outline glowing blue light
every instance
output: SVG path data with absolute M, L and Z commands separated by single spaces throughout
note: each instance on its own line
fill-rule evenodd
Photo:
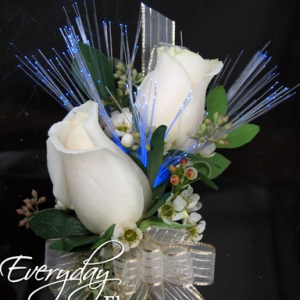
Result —
M 158 174 L 155 179 L 153 188 L 155 188 L 167 182 L 169 179 L 171 175 L 169 171 L 168 167 L 160 167 Z

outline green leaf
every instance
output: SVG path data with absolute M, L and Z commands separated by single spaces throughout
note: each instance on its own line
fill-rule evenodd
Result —
M 216 143 L 216 147 L 219 148 L 235 148 L 240 147 L 248 143 L 256 136 L 260 129 L 261 128 L 257 125 L 253 124 L 245 124 L 230 133 L 229 134 L 227 139 L 226 139 L 229 143 L 229 144 L 225 146 L 221 146 Z
M 165 192 L 167 185 L 167 183 L 164 184 L 159 186 L 153 189 L 153 193 L 155 198 L 156 199 L 160 198 Z
M 78 42 L 78 47 L 82 58 L 85 64 L 99 94 L 101 99 L 108 101 L 110 100 L 110 95 L 106 88 L 107 87 L 112 94 L 117 95 L 116 91 L 115 82 L 113 74 L 112 66 L 106 56 L 98 50 L 92 47 L 81 42 Z M 82 79 L 80 70 L 82 70 L 77 60 L 75 58 L 72 64 L 72 73 L 80 89 L 89 97 L 91 96 L 86 88 L 87 84 Z
M 145 232 L 149 226 L 156 226 L 166 228 L 182 229 L 187 228 L 191 228 L 195 225 L 185 225 L 174 222 L 172 222 L 172 225 L 169 225 L 163 222 L 163 220 L 157 217 L 153 216 L 139 223 L 138 228 L 142 230 L 142 232 Z
M 226 92 L 223 86 L 217 86 L 209 92 L 206 98 L 206 109 L 208 113 L 208 117 L 211 121 L 215 120 L 213 118 L 215 112 L 217 112 L 221 115 L 225 116 L 227 111 L 228 105 L 228 100 L 226 96 Z
M 193 180 L 189 183 L 190 185 L 195 182 L 198 181 L 200 181 L 211 188 L 215 190 L 216 190 L 220 189 L 208 178 L 203 174 L 199 172 L 198 171 L 198 175 L 197 178 Z
M 70 236 L 64 237 L 57 241 L 52 244 L 50 248 L 53 250 L 69 252 L 71 251 L 74 252 L 74 248 L 79 247 L 85 245 L 93 244 L 95 241 L 99 239 L 99 235 L 85 235 L 83 236 Z
M 39 236 L 45 239 L 51 239 L 60 238 L 72 235 L 84 235 L 90 233 L 84 226 L 77 217 L 73 216 L 75 215 L 68 214 L 60 210 L 52 209 L 45 209 L 36 214 L 29 219 L 29 227 Z
M 193 163 L 193 167 L 195 167 L 198 171 L 199 172 L 203 174 L 207 177 L 209 178 L 210 177 L 212 173 L 212 169 L 210 164 L 205 161 L 201 159 L 197 160 L 192 160 L 191 158 L 191 160 Z
M 163 125 L 160 125 L 154 132 L 151 139 L 151 149 L 148 154 L 148 177 L 150 184 L 151 187 L 153 187 L 155 179 L 158 173 L 163 160 L 164 144 L 164 138 L 167 127 Z
M 218 153 L 214 153 L 216 154 L 214 156 L 209 158 L 207 157 L 199 157 L 198 155 L 199 161 L 203 162 L 203 161 L 208 163 L 209 164 L 211 169 L 211 173 L 210 176 L 208 176 L 209 179 L 213 179 L 217 177 L 230 165 L 231 161 L 225 158 L 225 157 Z M 193 160 L 194 166 L 198 171 L 202 170 L 200 168 L 198 169 L 197 166 L 198 166 L 199 162 L 197 160 Z
M 220 158 L 219 162 L 223 164 L 219 167 L 217 164 L 213 165 L 213 161 L 209 162 L 208 158 L 201 157 L 201 156 L 188 153 L 187 156 L 192 163 L 193 163 L 193 167 L 195 167 L 198 171 L 198 177 L 193 181 L 190 184 L 197 181 L 201 181 L 210 187 L 218 191 L 218 187 L 209 179 L 213 179 L 223 172 L 227 167 L 227 163 L 229 166 L 230 162 L 230 161 L 223 157 L 224 160 L 221 159 L 222 156 L 216 152 L 217 158 Z M 205 167 L 203 167 L 207 162 L 210 166 L 211 173 L 209 177 L 207 173 L 207 175 L 203 173 L 202 169 L 207 172 L 208 169 Z M 176 152 L 179 155 L 185 152 L 178 150 L 173 150 L 169 152 L 172 154 Z M 221 169 L 224 168 L 223 170 Z
M 170 197 L 171 193 L 167 193 L 165 194 L 160 198 L 158 200 L 154 206 L 145 214 L 144 219 L 147 219 L 154 214 L 155 214 L 160 207 L 165 204 L 166 200 Z
M 90 249 L 93 250 L 97 249 L 99 246 L 106 242 L 110 240 L 113 234 L 115 228 L 115 224 L 113 224 L 104 232 L 92 246 Z

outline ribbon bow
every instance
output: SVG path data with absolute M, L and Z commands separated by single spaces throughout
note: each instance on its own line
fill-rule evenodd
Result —
M 122 285 L 129 286 L 129 292 L 125 293 L 125 299 L 160 299 L 164 300 L 171 299 L 204 299 L 193 285 L 208 285 L 213 283 L 215 259 L 215 248 L 210 245 L 198 242 L 194 243 L 189 243 L 185 242 L 188 233 L 184 230 L 155 227 L 149 227 L 140 243 L 139 247 L 133 249 L 114 260 L 114 272 L 120 274 Z
M 122 299 L 131 300 L 136 299 L 141 300 L 152 299 L 167 300 L 172 299 L 183 300 L 204 299 L 194 285 L 209 285 L 213 283 L 214 276 L 215 256 L 215 249 L 212 245 L 196 242 L 186 242 L 187 232 L 183 230 L 157 227 L 153 226 L 148 228 L 144 234 L 139 246 L 124 253 L 119 257 L 113 260 L 114 273 L 121 279 L 122 286 L 127 286 L 126 290 L 122 294 Z M 46 254 L 45 263 L 48 268 L 61 269 L 66 273 L 72 273 L 82 266 L 83 261 L 87 259 L 87 255 L 72 253 L 67 253 L 51 250 L 50 245 L 54 242 L 49 239 L 46 243 Z M 90 299 L 90 293 L 80 287 L 76 281 L 69 281 L 65 284 L 56 284 L 50 287 L 57 299 L 71 299 L 79 300 Z M 54 283 L 57 281 L 56 272 L 50 280 Z

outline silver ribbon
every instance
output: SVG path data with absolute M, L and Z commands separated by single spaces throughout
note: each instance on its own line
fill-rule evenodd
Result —
M 125 253 L 120 257 L 114 260 L 114 272 L 119 274 L 122 284 L 129 287 L 129 292 L 125 293 L 125 299 L 162 299 L 160 300 L 175 299 L 181 300 L 188 299 L 204 299 L 194 285 L 208 285 L 213 283 L 214 278 L 215 256 L 215 248 L 210 245 L 202 243 L 185 243 L 187 233 L 185 230 L 181 230 L 157 227 L 149 227 L 145 233 L 143 240 L 141 240 L 139 247 Z
M 212 245 L 196 242 L 186 243 L 187 234 L 186 230 L 156 227 L 149 227 L 144 234 L 139 246 L 124 253 L 119 257 L 113 260 L 113 266 L 115 275 L 121 279 L 122 285 L 127 287 L 127 291 L 121 293 L 126 300 L 144 300 L 148 299 L 155 300 L 167 300 L 171 299 L 184 300 L 188 299 L 193 300 L 199 299 L 204 300 L 203 296 L 199 292 L 194 285 L 207 285 L 212 284 L 214 279 L 215 257 L 215 249 Z M 49 249 L 54 240 L 46 240 L 46 253 L 45 263 L 49 269 L 61 269 L 65 272 L 73 273 L 82 266 L 82 262 L 90 256 L 88 255 L 56 251 Z M 76 281 L 70 281 L 64 286 L 61 292 L 62 284 L 57 284 L 50 287 L 55 296 L 60 295 L 59 299 L 67 299 L 74 291 L 79 290 L 70 298 L 73 300 L 85 300 L 90 294 L 86 291 L 78 288 L 80 287 Z M 50 282 L 55 282 L 57 273 L 54 273 Z
M 45 264 L 49 270 L 51 269 L 55 270 L 56 269 L 61 270 L 60 276 L 61 275 L 68 272 L 69 274 L 77 270 L 82 266 L 82 262 L 90 256 L 88 255 L 73 253 L 68 253 L 49 249 L 50 247 L 56 240 L 52 240 L 46 240 L 45 251 Z M 57 277 L 60 271 L 56 271 L 51 277 L 49 283 L 51 284 L 50 289 L 56 298 L 59 294 L 60 295 L 58 299 L 68 299 L 71 294 L 78 289 L 78 281 L 66 281 L 65 285 L 61 291 L 62 287 L 62 283 L 54 283 L 58 280 Z M 75 300 L 86 300 L 90 295 L 84 290 L 80 289 L 69 299 Z
M 169 19 L 153 9 L 146 6 L 145 4 L 141 3 L 142 29 L 142 71 L 143 75 L 147 75 L 147 73 L 154 69 L 156 62 L 156 48 L 160 43 L 175 45 L 175 22 Z

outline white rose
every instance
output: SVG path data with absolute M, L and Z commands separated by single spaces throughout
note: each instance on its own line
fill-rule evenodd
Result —
M 181 114 L 179 118 L 173 126 L 169 134 L 173 142 L 173 147 L 179 147 L 193 131 L 196 126 L 202 122 L 205 112 L 205 100 L 207 87 L 213 76 L 220 72 L 224 64 L 217 60 L 206 60 L 197 54 L 177 46 L 173 47 L 164 46 L 157 49 L 158 60 L 155 69 L 146 76 L 140 87 L 140 98 L 145 97 L 148 104 L 148 120 L 151 120 L 153 97 L 155 94 L 155 82 L 157 82 L 158 88 L 153 121 L 153 126 L 165 125 L 169 127 L 189 94 L 191 92 L 192 99 L 188 104 Z M 193 141 L 191 139 L 182 149 L 186 148 L 186 146 L 190 146 Z M 141 111 L 141 106 L 137 108 Z
M 49 173 L 53 184 L 53 193 L 58 200 L 68 207 L 75 210 L 78 217 L 87 229 L 97 234 L 104 232 L 111 224 L 122 224 L 128 221 L 137 222 L 148 205 L 152 196 L 148 179 L 137 165 L 105 135 L 98 123 L 98 104 L 92 101 L 88 101 L 80 107 L 76 107 L 67 115 L 63 121 L 55 124 L 50 128 L 47 143 L 47 156 Z

